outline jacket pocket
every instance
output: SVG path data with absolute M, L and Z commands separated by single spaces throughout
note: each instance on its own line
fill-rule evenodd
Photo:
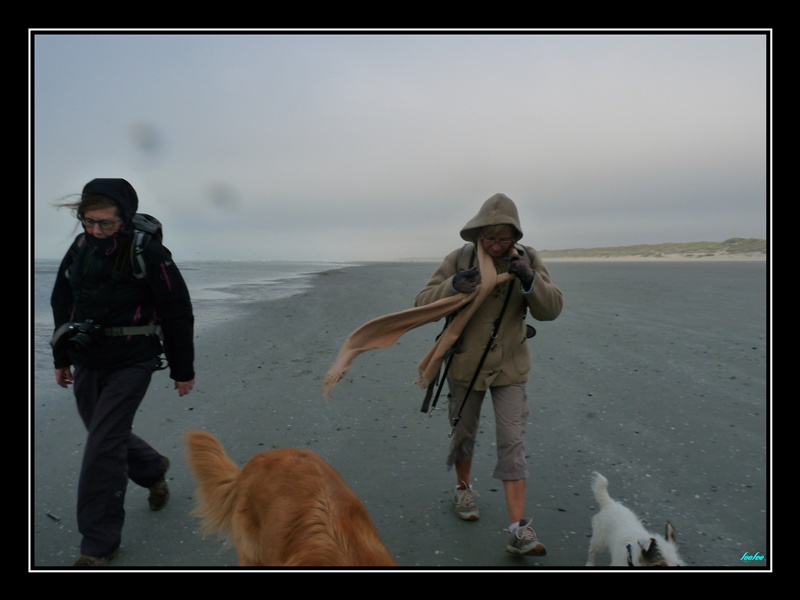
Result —
M 523 338 L 523 342 L 512 345 L 510 361 L 513 365 L 513 369 L 516 375 L 525 376 L 531 371 L 531 357 L 530 350 L 527 343 L 527 340 Z

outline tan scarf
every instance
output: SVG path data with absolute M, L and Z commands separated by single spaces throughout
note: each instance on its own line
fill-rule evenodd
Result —
M 370 350 L 388 348 L 407 331 L 437 320 L 468 304 L 466 309 L 458 313 L 436 341 L 418 366 L 418 378 L 414 383 L 425 389 L 438 373 L 442 362 L 448 350 L 455 344 L 469 320 L 496 286 L 513 278 L 511 273 L 497 274 L 492 258 L 486 253 L 481 244 L 477 244 L 478 260 L 482 283 L 476 291 L 469 294 L 460 293 L 429 304 L 382 316 L 365 323 L 349 335 L 341 348 L 337 358 L 325 376 L 322 395 L 328 400 L 334 386 L 340 382 L 348 371 L 353 360 L 362 353 Z

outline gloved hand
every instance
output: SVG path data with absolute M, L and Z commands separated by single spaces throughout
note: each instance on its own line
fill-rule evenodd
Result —
M 509 272 L 517 276 L 520 280 L 524 289 L 527 290 L 530 286 L 534 278 L 534 273 L 526 257 L 518 254 L 511 256 L 510 261 Z
M 452 284 L 454 289 L 459 292 L 468 294 L 474 292 L 478 284 L 477 278 L 479 274 L 479 269 L 474 267 L 457 273 L 453 278 Z

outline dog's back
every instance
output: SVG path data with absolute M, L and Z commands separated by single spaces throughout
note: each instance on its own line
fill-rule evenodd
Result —
M 313 451 L 293 448 L 274 450 L 257 454 L 241 469 L 227 457 L 222 446 L 214 436 L 207 432 L 191 431 L 186 436 L 189 465 L 197 482 L 198 504 L 194 514 L 202 519 L 204 533 L 216 533 L 228 538 L 236 550 L 241 566 L 395 566 L 396 563 L 382 542 L 365 507 L 332 466 Z
M 590 542 L 587 566 L 593 566 L 599 553 L 606 552 L 611 553 L 611 566 L 678 566 L 684 564 L 677 551 L 677 535 L 671 523 L 667 522 L 665 536 L 648 532 L 634 513 L 625 506 L 611 497 L 608 491 L 608 480 L 599 473 L 595 473 L 592 482 L 592 489 L 600 511 L 592 517 L 592 536 Z

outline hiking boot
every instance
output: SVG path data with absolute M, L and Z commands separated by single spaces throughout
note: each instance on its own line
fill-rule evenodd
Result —
M 164 476 L 148 489 L 150 493 L 148 499 L 149 506 L 151 510 L 156 511 L 160 510 L 166 505 L 170 495 L 170 492 L 165 477 L 166 473 L 170 467 L 170 460 L 166 457 L 162 457 L 165 465 Z
M 98 567 L 107 566 L 112 559 L 116 557 L 119 552 L 119 547 L 109 554 L 105 556 L 97 557 L 85 555 L 81 554 L 73 565 L 74 567 Z
M 523 555 L 546 556 L 546 548 L 539 540 L 534 530 L 530 525 L 530 520 L 522 519 L 517 528 L 512 534 L 507 547 L 507 551 L 513 553 Z
M 479 510 L 475 503 L 474 496 L 480 495 L 470 485 L 468 486 L 463 482 L 461 483 L 466 487 L 463 489 L 456 488 L 454 496 L 454 505 L 455 511 L 458 517 L 464 520 L 471 521 L 479 520 Z

